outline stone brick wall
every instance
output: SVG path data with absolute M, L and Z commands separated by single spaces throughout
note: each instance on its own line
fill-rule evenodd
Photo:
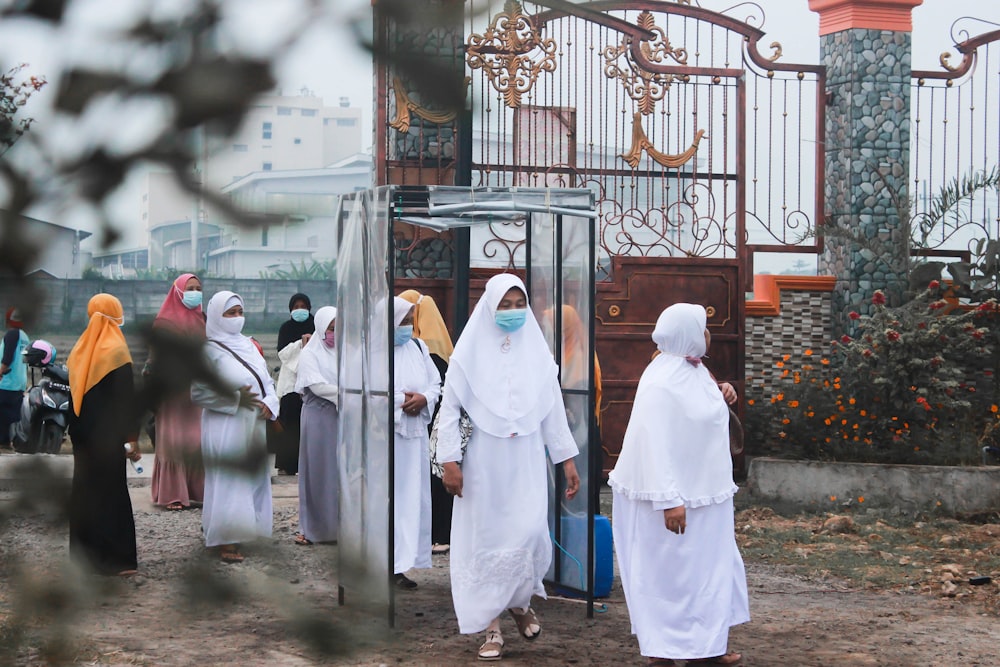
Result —
M 758 400 L 763 397 L 765 387 L 771 386 L 773 378 L 781 372 L 773 365 L 785 354 L 800 355 L 809 348 L 819 355 L 828 351 L 833 337 L 831 333 L 831 305 L 834 293 L 819 291 L 802 291 L 782 290 L 780 294 L 780 310 L 776 316 L 746 316 L 746 377 L 745 398 Z

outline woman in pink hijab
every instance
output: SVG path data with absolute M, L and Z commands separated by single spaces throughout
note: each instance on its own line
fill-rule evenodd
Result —
M 188 508 L 192 502 L 201 503 L 204 497 L 204 472 L 201 450 L 201 409 L 191 402 L 189 379 L 179 377 L 177 371 L 189 364 L 174 364 L 160 358 L 161 364 L 153 361 L 151 374 L 157 384 L 167 388 L 156 412 L 156 446 L 151 488 L 153 503 L 174 511 Z M 205 339 L 205 317 L 202 310 L 202 283 L 194 274 L 186 273 L 178 277 L 173 283 L 153 323 L 154 339 L 159 341 L 159 355 L 172 356 L 185 350 L 197 351 Z

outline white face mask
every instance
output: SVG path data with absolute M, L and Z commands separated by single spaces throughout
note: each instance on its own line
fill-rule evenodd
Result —
M 245 322 L 245 317 L 222 317 L 220 323 L 220 327 L 225 333 L 233 335 L 241 333 Z

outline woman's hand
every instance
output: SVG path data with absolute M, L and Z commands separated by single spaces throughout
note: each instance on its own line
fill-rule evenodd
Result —
M 256 395 L 252 390 L 251 385 L 245 385 L 239 388 L 239 407 L 254 410 L 266 409 L 265 405 Z
M 126 450 L 126 458 L 134 462 L 138 462 L 141 458 L 141 452 L 140 454 L 138 443 L 135 441 L 128 441 L 127 443 L 130 447 L 130 449 Z
M 458 497 L 462 497 L 463 483 L 463 475 L 460 467 L 457 462 L 447 462 L 443 464 L 443 475 L 442 482 L 448 493 Z
M 266 404 L 261 403 L 260 413 L 260 417 L 264 419 L 269 421 L 273 419 L 273 414 L 269 408 Z
M 679 535 L 684 533 L 686 528 L 686 510 L 684 504 L 677 507 L 663 510 L 665 526 L 670 531 Z
M 425 396 L 421 394 L 413 392 L 404 392 L 404 400 L 401 407 L 404 413 L 412 416 L 417 415 L 427 406 L 427 401 Z
M 307 333 L 301 336 L 302 345 L 304 346 L 310 339 L 312 335 L 313 334 Z
M 731 405 L 737 401 L 737 394 L 733 386 L 727 382 L 717 384 L 727 404 Z
M 580 480 L 573 458 L 563 462 L 563 470 L 566 481 L 566 488 L 565 495 L 567 499 L 573 499 L 579 490 L 580 484 Z

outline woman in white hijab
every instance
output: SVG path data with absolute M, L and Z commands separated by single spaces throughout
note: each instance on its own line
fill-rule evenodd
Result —
M 674 659 L 684 659 L 689 664 L 737 665 L 742 655 L 728 652 L 729 627 L 750 621 L 744 565 L 735 541 L 733 496 L 736 492 L 729 449 L 729 413 L 723 393 L 701 361 L 710 343 L 704 307 L 691 304 L 675 304 L 661 312 L 652 337 L 660 352 L 647 367 L 640 380 L 620 456 L 609 478 L 613 494 L 613 530 L 621 577 L 632 625 L 642 655 L 648 657 L 650 665 L 672 665 Z
M 225 562 L 242 562 L 239 543 L 259 537 L 270 537 L 272 533 L 272 504 L 270 480 L 267 466 L 265 420 L 276 419 L 279 408 L 279 402 L 264 358 L 251 339 L 241 334 L 244 323 L 242 298 L 232 292 L 222 291 L 212 297 L 207 306 L 205 358 L 215 376 L 215 382 L 196 381 L 192 387 L 192 401 L 202 408 L 202 445 L 205 468 L 205 495 L 202 520 L 206 547 L 220 547 L 220 557 Z
M 567 483 L 566 497 L 575 497 L 580 482 L 573 459 L 579 452 L 568 425 L 558 379 L 558 368 L 528 304 L 523 282 L 512 274 L 501 274 L 491 278 L 454 349 L 446 379 L 438 421 L 438 458 L 444 465 L 443 485 L 455 496 L 450 562 L 453 600 L 461 634 L 488 632 L 477 656 L 482 660 L 499 660 L 505 644 L 500 629 L 500 614 L 509 609 L 523 638 L 535 639 L 542 629 L 530 603 L 532 595 L 545 596 L 542 580 L 550 565 L 552 550 L 547 520 L 548 498 L 546 451 L 554 464 L 562 463 Z M 459 428 L 460 410 L 466 410 L 474 427 L 463 458 Z
M 395 583 L 399 588 L 412 589 L 418 585 L 403 574 L 411 568 L 431 568 L 431 516 L 430 471 L 428 448 L 428 424 L 441 392 L 440 376 L 424 342 L 412 337 L 414 304 L 400 297 L 393 297 L 394 333 L 394 492 L 394 563 Z
M 315 331 L 304 346 L 298 359 L 298 367 L 294 390 L 302 396 L 298 469 L 300 531 L 295 538 L 296 545 L 310 545 L 316 542 L 334 542 L 338 539 L 339 523 L 338 408 L 338 371 L 335 338 L 336 308 L 328 306 L 319 309 L 314 315 Z

